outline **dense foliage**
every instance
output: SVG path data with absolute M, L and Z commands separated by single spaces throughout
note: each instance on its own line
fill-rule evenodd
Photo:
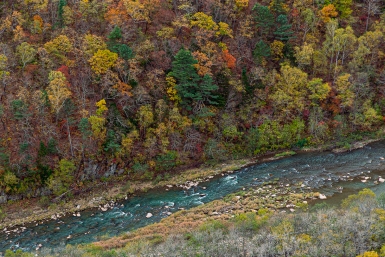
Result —
M 385 107 L 385 74 L 384 65 L 385 19 L 383 1 L 377 0 L 290 0 L 206 0 L 105 0 L 12 0 L 0 2 L 0 188 L 0 195 L 9 194 L 27 197 L 50 193 L 61 195 L 71 190 L 76 192 L 87 181 L 118 174 L 128 175 L 130 179 L 162 179 L 166 171 L 203 162 L 250 156 L 272 150 L 319 144 L 360 131 L 376 131 L 384 125 Z

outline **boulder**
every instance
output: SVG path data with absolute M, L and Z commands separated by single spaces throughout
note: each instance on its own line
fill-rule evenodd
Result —
M 319 197 L 319 199 L 327 199 L 327 198 L 324 194 L 320 194 Z

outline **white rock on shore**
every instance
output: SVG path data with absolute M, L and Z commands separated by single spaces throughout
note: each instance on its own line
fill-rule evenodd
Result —
M 150 218 L 154 215 L 152 213 L 147 213 L 146 218 Z
M 320 194 L 319 197 L 319 199 L 327 199 L 327 198 L 324 194 Z

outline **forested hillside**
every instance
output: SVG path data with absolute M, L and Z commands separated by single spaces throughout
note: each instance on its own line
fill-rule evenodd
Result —
M 180 167 L 187 167 L 206 162 L 254 156 L 268 151 L 310 145 L 318 145 L 359 132 L 373 132 L 383 130 L 385 114 L 385 72 L 384 67 L 385 23 L 384 4 L 382 0 L 194 0 L 9 0 L 0 2 L 0 195 L 15 195 L 13 199 L 48 194 L 62 195 L 70 189 L 75 192 L 92 180 L 118 175 L 131 179 L 161 179 Z

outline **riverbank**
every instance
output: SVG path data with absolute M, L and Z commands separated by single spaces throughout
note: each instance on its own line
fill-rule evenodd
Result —
M 177 234 L 184 234 L 196 229 L 205 223 L 213 221 L 229 222 L 237 215 L 250 212 L 259 213 L 272 212 L 285 212 L 292 213 L 301 210 L 307 209 L 309 201 L 322 198 L 321 194 L 305 188 L 299 184 L 290 185 L 275 181 L 271 181 L 260 186 L 243 190 L 226 196 L 222 199 L 216 200 L 187 210 L 183 210 L 176 212 L 156 223 L 143 227 L 131 232 L 99 242 L 91 243 L 91 245 L 105 249 L 111 249 L 124 247 L 128 244 L 134 244 L 140 241 L 152 241 L 157 240 L 160 242 L 166 239 L 168 235 Z
M 43 222 L 50 219 L 55 219 L 59 216 L 68 215 L 81 215 L 81 211 L 93 208 L 98 208 L 102 211 L 112 207 L 118 201 L 126 198 L 134 194 L 139 194 L 155 188 L 163 188 L 167 190 L 172 187 L 178 187 L 187 188 L 191 187 L 225 173 L 231 173 L 239 169 L 259 163 L 271 161 L 286 157 L 286 154 L 278 154 L 282 152 L 271 153 L 255 158 L 230 161 L 210 167 L 203 167 L 187 170 L 167 180 L 161 181 L 157 184 L 153 184 L 149 182 L 138 182 L 127 184 L 127 181 L 119 181 L 112 184 L 104 183 L 94 184 L 90 186 L 90 192 L 79 195 L 65 202 L 64 201 L 52 204 L 47 208 L 42 207 L 37 199 L 27 199 L 8 204 L 4 209 L 7 214 L 6 219 L 0 225 L 1 229 L 33 222 Z M 330 145 L 326 145 L 321 148 L 308 148 L 301 151 L 321 151 L 335 149 L 339 149 Z M 371 139 L 355 143 L 358 148 L 383 138 L 375 140 Z M 22 207 L 23 212 L 19 212 Z

